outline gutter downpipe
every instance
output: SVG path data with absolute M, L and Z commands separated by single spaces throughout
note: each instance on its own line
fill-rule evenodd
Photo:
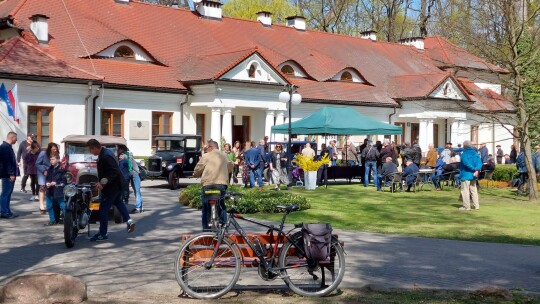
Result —
M 89 81 L 88 84 L 88 93 L 85 98 L 84 105 L 84 123 L 85 129 L 84 134 L 87 135 L 88 135 L 88 103 L 89 99 L 92 95 L 92 81 Z
M 388 123 L 391 124 L 392 122 L 392 115 L 393 117 L 396 113 L 396 107 L 393 107 L 393 113 L 389 114 Z
M 91 135 L 95 135 L 95 130 L 96 112 L 96 101 L 100 96 L 100 88 L 99 86 L 96 90 L 96 94 L 93 99 L 92 108 L 92 124 Z
M 180 116 L 181 114 L 180 121 L 180 134 L 184 134 L 184 108 L 183 106 L 188 103 L 188 100 L 189 92 L 186 92 L 185 96 L 184 97 L 184 101 L 180 102 Z

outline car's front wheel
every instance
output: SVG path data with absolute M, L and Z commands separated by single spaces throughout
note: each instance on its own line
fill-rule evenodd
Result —
M 177 171 L 175 170 L 174 170 L 169 173 L 169 175 L 168 182 L 171 190 L 175 190 L 178 188 L 179 180 L 179 175 Z

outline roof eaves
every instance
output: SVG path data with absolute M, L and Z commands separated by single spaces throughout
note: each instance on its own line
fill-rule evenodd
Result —
M 323 104 L 327 104 L 352 105 L 358 105 L 378 107 L 393 108 L 400 105 L 398 102 L 394 101 L 396 103 L 385 103 L 373 102 L 369 102 L 358 100 L 334 100 L 315 98 L 303 98 L 302 102 L 310 103 Z

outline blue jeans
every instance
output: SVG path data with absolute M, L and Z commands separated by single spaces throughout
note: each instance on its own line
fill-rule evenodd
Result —
M 10 204 L 11 196 L 13 192 L 15 182 L 10 180 L 10 178 L 2 178 L 2 190 L 0 196 L 0 214 L 8 216 L 12 214 L 12 212 L 10 208 Z
M 215 190 L 220 190 L 220 196 L 223 198 L 227 189 L 227 185 L 210 185 L 202 187 L 201 191 L 202 209 L 202 227 L 204 232 L 209 229 L 208 219 L 209 220 L 208 216 L 210 212 L 210 207 L 207 196 L 205 195 L 205 191 L 210 189 Z M 226 207 L 223 199 L 220 199 L 219 202 L 220 213 L 219 213 L 221 221 L 224 222 L 226 221 Z
M 250 186 L 251 188 L 255 187 L 255 174 L 257 174 L 258 182 L 259 187 L 263 187 L 262 173 L 262 169 L 260 166 L 254 169 L 252 168 L 249 168 L 250 172 Z
M 58 219 L 55 219 L 54 211 L 53 206 L 55 203 L 58 204 L 63 214 L 65 214 L 65 210 L 66 206 L 65 205 L 65 201 L 63 197 L 58 197 L 56 198 L 48 196 L 46 198 L 46 207 L 49 217 L 50 222 L 57 222 Z
M 141 209 L 143 208 L 143 200 L 140 189 L 141 182 L 140 177 L 139 175 L 133 175 L 131 179 L 131 185 L 134 191 L 136 198 L 135 208 L 140 210 Z
M 332 160 L 331 161 L 331 166 L 334 166 L 332 167 L 337 166 L 337 161 L 338 160 L 334 159 Z
M 355 166 L 356 165 L 356 161 L 352 160 L 348 160 L 347 163 L 348 161 L 348 166 Z
M 378 180 L 377 175 L 376 162 L 374 161 L 366 161 L 365 164 L 364 182 L 364 186 L 366 186 L 366 188 L 369 184 L 369 178 L 371 169 L 373 171 L 374 179 L 373 178 L 374 184 L 377 188 L 378 186 Z
M 108 196 L 102 195 L 100 205 L 99 214 L 99 218 L 100 224 L 99 233 L 103 236 L 107 235 L 108 227 L 108 222 L 109 218 L 108 215 L 109 211 L 113 205 L 116 206 L 119 211 L 120 212 L 124 222 L 130 220 L 129 213 L 125 205 L 122 201 L 122 191 L 117 191 L 117 192 Z
M 431 178 L 432 182 L 434 185 L 436 189 L 440 189 L 441 188 L 440 183 L 439 176 L 436 175 L 436 173 L 431 173 Z

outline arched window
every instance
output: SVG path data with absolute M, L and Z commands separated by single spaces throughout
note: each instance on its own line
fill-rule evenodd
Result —
M 290 76 L 294 76 L 295 74 L 294 69 L 289 65 L 285 65 L 281 68 L 281 72 L 286 75 Z
M 352 74 L 350 72 L 346 71 L 344 72 L 343 72 L 340 78 L 341 82 L 342 81 L 352 82 L 353 80 Z
M 121 46 L 117 48 L 114 54 L 114 57 L 127 58 L 133 58 L 135 57 L 134 52 L 130 47 L 126 46 Z
M 251 64 L 250 68 L 249 66 L 248 74 L 249 78 L 255 78 L 256 66 L 255 64 Z

